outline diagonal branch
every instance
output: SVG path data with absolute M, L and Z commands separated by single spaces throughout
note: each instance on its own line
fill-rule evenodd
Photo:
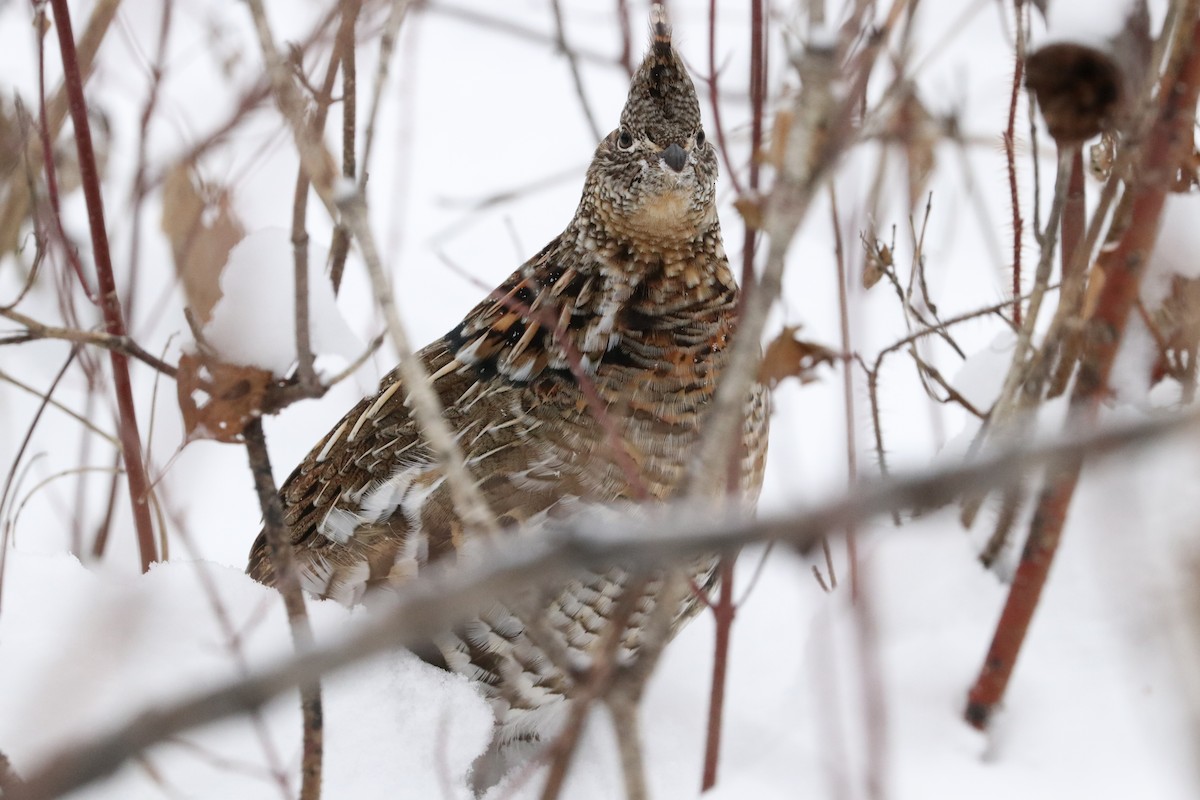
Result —
M 634 563 L 644 570 L 768 540 L 785 540 L 800 548 L 815 545 L 820 538 L 892 511 L 941 507 L 969 490 L 1006 485 L 1032 469 L 1059 466 L 1072 460 L 1108 454 L 1191 432 L 1200 426 L 1200 412 L 1127 425 L 885 480 L 863 481 L 853 491 L 802 511 L 751 520 L 729 510 L 716 511 L 693 500 L 657 508 L 616 527 L 610 514 L 596 522 L 583 515 L 524 540 L 522 547 L 513 547 L 511 538 L 468 568 L 434 572 L 401 592 L 392 604 L 339 638 L 260 671 L 187 696 L 172 706 L 147 708 L 104 733 L 65 749 L 32 772 L 24 787 L 4 800 L 23 800 L 59 796 L 108 775 L 128 759 L 172 735 L 258 708 L 275 696 L 382 651 L 424 642 L 508 593 L 563 581 L 578 571 L 603 569 L 613 564 Z

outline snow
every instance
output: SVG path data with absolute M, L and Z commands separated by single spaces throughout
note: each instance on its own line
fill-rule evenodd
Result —
M 1142 287 L 1142 299 L 1152 307 L 1160 305 L 1170 292 L 1171 279 L 1175 276 L 1191 279 L 1200 278 L 1200 229 L 1200 196 L 1189 194 L 1169 194 L 1166 199 L 1154 253 L 1147 266 L 1147 274 Z
M 164 707 L 170 699 L 218 684 L 239 674 L 239 661 L 258 669 L 291 651 L 283 607 L 277 595 L 232 568 L 205 562 L 175 561 L 155 566 L 146 576 L 87 570 L 72 556 L 30 556 L 19 549 L 10 554 L 0 626 L 0 685 L 25 689 L 0 693 L 0 741 L 12 762 L 24 770 L 46 758 L 66 742 L 76 741 L 123 718 L 134 708 Z M 464 775 L 490 736 L 491 712 L 468 681 L 427 665 L 405 652 L 394 652 L 362 664 L 325 683 L 325 720 L 332 734 L 327 742 L 326 779 L 331 787 L 368 796 L 381 785 L 405 785 L 418 796 L 469 797 Z M 273 758 L 294 782 L 300 753 L 298 705 L 289 698 L 270 703 L 265 714 L 265 742 L 246 719 L 225 722 L 183 735 L 148 754 L 145 764 L 130 763 L 109 780 L 75 797 L 162 798 L 155 775 L 162 775 L 169 791 L 203 787 L 199 797 L 278 797 L 270 778 Z M 314 603 L 309 606 L 318 639 L 338 632 L 360 615 L 334 603 Z M 222 629 L 212 603 L 219 602 L 230 628 Z M 213 596 L 200 580 L 206 572 Z
M 295 270 L 290 232 L 281 228 L 264 228 L 248 235 L 232 249 L 220 280 L 222 295 L 203 331 L 204 338 L 226 362 L 259 367 L 282 377 L 297 360 L 295 329 Z M 364 346 L 341 315 L 324 268 L 328 260 L 328 249 L 311 241 L 308 246 L 308 304 L 311 350 L 317 356 L 333 354 L 343 357 L 342 367 L 363 353 Z
M 1112 39 L 1123 30 L 1129 18 L 1144 0 L 1091 0 L 1082 3 L 1075 0 L 1049 0 L 1046 16 L 1046 34 L 1044 40 L 1039 39 L 1038 46 L 1051 41 L 1072 41 L 1100 45 Z
M 873 635 L 864 643 L 848 593 L 844 545 L 832 540 L 840 587 L 827 596 L 810 574 L 824 559 L 780 548 L 747 551 L 739 560 L 735 594 L 745 598 L 735 625 L 720 781 L 706 799 L 867 797 L 868 733 L 879 737 L 882 794 L 890 800 L 1195 797 L 1200 783 L 1195 758 L 1199 701 L 1195 521 L 1200 518 L 1200 446 L 1184 436 L 1086 468 L 1050 580 L 1004 705 L 986 736 L 961 721 L 966 692 L 982 660 L 1007 587 L 975 557 L 995 513 L 986 505 L 972 533 L 961 531 L 955 507 L 933 511 L 894 530 L 885 518 L 857 531 Z M 97 443 L 84 451 L 75 425 L 50 408 L 22 463 L 0 601 L 0 750 L 26 775 L 68 742 L 94 739 L 139 712 L 200 689 L 285 659 L 292 649 L 279 598 L 241 573 L 260 518 L 241 448 L 183 439 L 172 392 L 139 365 L 133 374 L 158 506 L 167 522 L 172 559 L 138 575 L 128 514 L 119 503 L 105 558 L 86 557 L 105 508 L 109 473 L 101 471 L 76 491 L 76 466 L 111 469 L 111 452 Z M 489 289 L 563 227 L 576 203 L 593 142 L 543 4 L 458 0 L 453 6 L 500 17 L 549 38 L 542 43 L 465 21 L 440 3 L 405 20 L 364 192 L 403 316 L 418 343 L 443 334 Z M 944 320 L 1007 297 L 1011 210 L 998 134 L 1006 118 L 1012 65 L 1006 4 L 927 0 L 913 22 L 917 91 L 932 115 L 954 115 L 971 146 L 939 145 L 932 212 L 923 248 L 930 291 Z M 325 797 L 469 797 L 469 765 L 487 746 L 491 712 L 474 687 L 403 652 L 391 652 L 327 678 Z M 250 235 L 234 252 L 221 281 L 225 295 L 204 335 L 229 359 L 285 373 L 295 359 L 289 221 L 296 160 L 276 114 L 253 113 L 198 165 L 207 178 L 227 183 Z M 187 732 L 72 796 L 83 798 L 282 797 L 273 769 L 297 789 L 301 719 L 291 691 L 263 708 L 261 729 L 244 717 Z M 262 70 L 244 7 L 197 0 L 178 4 L 158 113 L 144 152 L 154 174 L 225 123 Z M 653 798 L 698 796 L 713 635 L 712 620 L 702 613 L 668 648 L 645 696 L 642 731 Z M 819 383 L 778 389 L 763 509 L 790 509 L 844 491 L 846 451 L 841 375 L 832 371 Z M 96 107 L 114 121 L 107 191 L 117 268 L 127 269 L 133 226 L 124 224 L 136 153 L 136 136 L 163 3 L 126 0 L 88 87 Z M 977 424 L 963 412 L 928 400 L 906 355 L 884 362 L 880 414 L 891 469 L 920 469 L 964 450 Z M 904 166 L 892 156 L 875 191 L 882 150 L 871 144 L 851 152 L 835 177 L 843 239 L 852 276 L 860 231 L 886 240 L 896 225 L 896 264 L 906 280 L 912 257 Z M 773 330 L 799 322 L 816 342 L 839 342 L 830 205 L 823 193 L 793 247 Z M 327 374 L 358 355 L 380 328 L 362 265 L 352 261 L 336 302 L 326 288 L 322 247 L 310 245 L 312 340 Z M 142 269 L 131 333 L 150 350 L 174 361 L 187 332 L 170 273 L 170 250 L 151 224 L 142 224 Z M 925 354 L 978 407 L 995 397 L 1011 356 L 1012 335 L 987 317 L 953 328 L 966 360 L 932 339 Z M 365 378 L 265 421 L 276 475 L 281 478 L 373 383 Z M 745 153 L 748 2 L 720 4 L 718 51 L 727 132 L 737 153 Z M 590 719 L 564 798 L 618 798 L 622 787 L 612 727 L 603 712 Z M 862 289 L 851 279 L 851 331 L 855 349 L 868 358 L 908 333 L 889 286 Z M 0 71 L 32 109 L 36 74 L 28 4 L 0 3 Z M 1152 272 L 1196 276 L 1195 198 L 1171 197 Z M 1109 417 L 1128 418 L 1174 402 L 1144 385 L 1148 335 L 1139 329 L 1122 355 Z M 615 56 L 621 44 L 609 0 L 564 4 L 567 39 L 587 52 Z M 61 342 L 0 347 L 3 370 L 45 388 L 67 354 Z M 628 76 L 616 66 L 580 61 L 591 106 L 602 126 L 620 111 Z M 0 384 L 0 464 L 12 464 L 38 401 Z M 695 76 L 707 69 L 708 20 L 704 7 L 675 3 L 674 33 Z M 278 1 L 267 3 L 280 39 L 302 41 L 325 5 Z M 54 397 L 111 432 L 108 401 L 87 401 L 85 378 L 73 370 Z M 318 640 L 327 642 L 372 613 L 316 601 L 309 604 Z M 864 385 L 857 375 L 854 421 L 860 474 L 877 471 Z M 739 264 L 742 232 L 725 174 L 720 209 L 731 260 Z M 77 190 L 63 197 L 65 227 L 88 257 L 87 225 Z M 489 799 L 538 797 L 538 775 L 518 772 L 488 794 Z M 1058 0 L 1053 13 L 1110 26 L 1109 5 Z M 57 295 L 39 285 L 27 301 L 41 319 L 57 321 Z M 771 90 L 794 84 L 792 70 L 772 39 Z M 309 215 L 312 240 L 331 241 L 329 218 L 314 199 Z M 0 259 L 0 303 L 17 295 L 19 272 Z M 864 663 L 874 666 L 881 706 L 864 708 Z M 1044 409 L 1041 431 L 1059 431 L 1065 401 Z M 1032 171 L 1021 168 L 1022 213 L 1032 217 Z M 359 77 L 374 75 L 374 49 L 362 49 Z M 1043 215 L 1054 170 L 1043 161 Z M 58 78 L 53 45 L 47 50 L 48 83 Z M 395 360 L 385 350 L 372 366 L 390 370 Z

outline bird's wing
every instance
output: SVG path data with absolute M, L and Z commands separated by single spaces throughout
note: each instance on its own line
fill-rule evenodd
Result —
M 406 402 L 406 393 L 397 371 L 391 372 L 375 395 L 363 399 L 312 449 L 279 490 L 303 585 L 308 592 L 350 604 L 358 601 L 369 585 L 405 583 L 426 565 L 460 552 L 464 536 L 443 468 L 427 444 Z M 584 286 L 571 271 L 553 266 L 557 239 L 506 280 L 447 336 L 417 353 L 429 375 L 475 481 L 502 525 L 525 523 L 571 501 L 586 489 L 574 486 L 552 454 L 539 449 L 535 418 L 525 413 L 529 395 L 522 390 L 537 384 L 539 397 L 548 399 L 570 384 L 569 371 L 534 311 L 558 307 L 559 296 L 575 294 Z M 274 580 L 264 531 L 253 544 L 247 573 L 266 584 Z M 506 298 L 521 298 L 515 308 Z

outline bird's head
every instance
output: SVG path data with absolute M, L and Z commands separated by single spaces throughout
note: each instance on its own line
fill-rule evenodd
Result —
M 617 128 L 600 142 L 588 172 L 585 202 L 590 200 L 606 227 L 618 236 L 639 241 L 694 239 L 715 221 L 715 185 L 718 169 L 715 149 L 705 136 L 694 86 L 672 45 L 671 30 L 662 6 L 656 4 L 651 12 L 652 44 L 634 78 Z

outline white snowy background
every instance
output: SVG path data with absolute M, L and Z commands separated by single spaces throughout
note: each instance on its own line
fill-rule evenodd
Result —
M 968 534 L 951 508 L 895 528 L 885 518 L 858 532 L 883 704 L 871 721 L 885 748 L 880 798 L 1195 798 L 1200 791 L 1195 714 L 1200 698 L 1197 597 L 1200 447 L 1189 437 L 1088 468 L 1005 704 L 986 735 L 962 722 L 965 696 L 989 642 L 1007 587 L 975 557 L 992 517 L 986 512 Z M 169 538 L 171 559 L 140 575 L 123 487 L 105 558 L 86 556 L 105 503 L 109 479 L 101 472 L 77 489 L 76 465 L 111 468 L 111 448 L 52 407 L 34 432 L 4 523 L 10 526 L 0 605 L 0 749 L 26 774 L 68 742 L 95 737 L 135 713 L 291 652 L 281 602 L 241 573 L 260 517 L 243 447 L 184 439 L 173 386 L 134 363 L 135 395 Z M 447 331 L 476 300 L 562 228 L 572 214 L 594 144 L 554 35 L 553 12 L 544 0 L 438 0 L 406 19 L 385 96 L 368 189 L 371 216 L 412 340 L 422 344 Z M 826 595 L 811 574 L 812 559 L 776 546 L 750 588 L 764 553 L 751 549 L 741 559 L 720 781 L 710 798 L 867 797 L 862 665 L 841 542 L 834 542 L 841 589 Z M 924 250 L 931 293 L 944 319 L 1006 298 L 1012 233 L 1000 133 L 1005 124 L 1012 70 L 1012 11 L 1004 3 L 924 0 L 912 33 L 914 80 L 929 111 L 957 118 L 964 144 L 941 143 Z M 466 798 L 468 765 L 486 747 L 490 713 L 469 684 L 396 651 L 326 680 L 326 797 Z M 271 106 L 251 113 L 199 165 L 205 178 L 228 187 L 255 248 L 225 286 L 255 324 L 237 337 L 275 347 L 290 340 L 290 250 L 286 247 L 296 163 L 289 133 Z M 182 734 L 72 797 L 116 798 L 280 797 L 279 774 L 297 787 L 301 716 L 290 692 L 253 720 L 242 718 Z M 228 0 L 176 1 L 159 101 L 143 154 L 153 177 L 230 118 L 263 69 L 246 7 Z M 124 0 L 88 85 L 89 101 L 110 129 L 104 197 L 119 282 L 129 279 L 137 135 L 159 31 L 163 0 Z M 896 240 L 897 262 L 906 276 L 913 247 L 902 160 L 892 155 L 875 218 L 867 210 L 881 149 L 866 144 L 852 151 L 837 172 L 836 193 L 851 280 L 852 347 L 867 358 L 908 333 L 891 288 L 859 289 L 860 232 Z M 791 509 L 846 487 L 846 420 L 839 372 L 828 369 L 817 384 L 784 383 L 776 393 L 764 510 Z M 702 614 L 669 648 L 644 700 L 644 735 L 653 797 L 694 797 L 699 791 L 713 624 Z M 891 469 L 926 468 L 944 450 L 959 454 L 975 426 L 962 411 L 927 400 L 906 357 L 896 355 L 881 379 L 882 418 Z M 784 296 L 769 329 L 802 323 L 805 337 L 840 347 L 833 230 L 827 194 L 821 196 L 791 250 Z M 190 339 L 155 190 L 145 202 L 132 335 L 173 362 Z M 564 0 L 568 41 L 586 56 L 580 62 L 589 103 L 604 130 L 615 126 L 627 87 L 612 0 Z M 385 346 L 373 363 L 319 401 L 304 402 L 265 422 L 278 480 L 394 360 Z M 747 160 L 749 2 L 721 0 L 716 35 L 724 120 L 737 164 Z M 333 372 L 381 330 L 362 264 L 353 254 L 337 305 L 320 310 L 322 366 Z M 954 330 L 970 361 L 934 346 L 928 355 L 969 396 L 987 405 L 1008 363 L 1004 326 L 987 317 Z M 37 107 L 37 56 L 30 3 L 0 0 L 0 67 L 4 96 Z M 592 720 L 564 797 L 617 798 L 622 789 L 611 729 L 602 715 Z M 777 1 L 770 17 L 770 95 L 797 84 L 787 56 L 807 35 L 800 9 Z M 1170 386 L 1149 391 L 1144 357 L 1123 359 L 1114 416 L 1133 419 L 1176 400 Z M 0 348 L 0 369 L 44 389 L 68 353 L 61 341 Z M 0 463 L 8 470 L 38 405 L 38 399 L 0 382 Z M 675 41 L 697 77 L 707 72 L 707 3 L 675 1 Z M 279 40 L 304 39 L 329 3 L 278 0 L 267 5 Z M 861 474 L 877 472 L 863 379 L 858 370 L 854 431 Z M 740 264 L 742 231 L 728 177 L 721 178 L 722 213 L 727 249 Z M 319 638 L 344 628 L 366 612 L 310 602 Z M 42 281 L 20 308 L 45 322 L 60 322 L 53 282 Z M 83 197 L 64 195 L 63 221 L 89 264 Z M 1017 123 L 1022 204 L 1028 219 L 1033 197 L 1027 119 Z M 365 111 L 378 41 L 365 35 L 359 63 L 360 109 Z M 0 303 L 12 302 L 23 278 L 10 255 L 0 261 Z M 85 378 L 74 369 L 54 398 L 84 412 Z M 313 199 L 308 230 L 323 248 L 332 238 L 327 215 Z M 109 391 L 85 413 L 98 427 L 115 431 Z M 1194 271 L 1194 248 L 1183 238 L 1172 249 L 1174 268 Z M 498 787 L 495 797 L 537 797 L 534 780 Z M 61 72 L 53 36 L 47 38 L 47 82 L 55 88 Z M 1194 234 L 1194 204 L 1176 199 L 1183 235 Z M 636 50 L 642 49 L 646 3 L 632 2 Z M 1043 157 L 1042 210 L 1048 203 L 1054 156 Z M 1146 332 L 1135 324 L 1129 349 L 1145 353 Z M 311 76 L 324 73 L 325 50 L 305 63 Z M 72 3 L 77 34 L 92 4 Z M 367 32 L 384 22 L 378 9 L 361 22 Z M 83 559 L 70 552 L 79 520 Z M 339 148 L 335 105 L 328 141 Z M 474 13 L 514 26 L 477 24 Z M 700 102 L 713 136 L 707 92 Z

